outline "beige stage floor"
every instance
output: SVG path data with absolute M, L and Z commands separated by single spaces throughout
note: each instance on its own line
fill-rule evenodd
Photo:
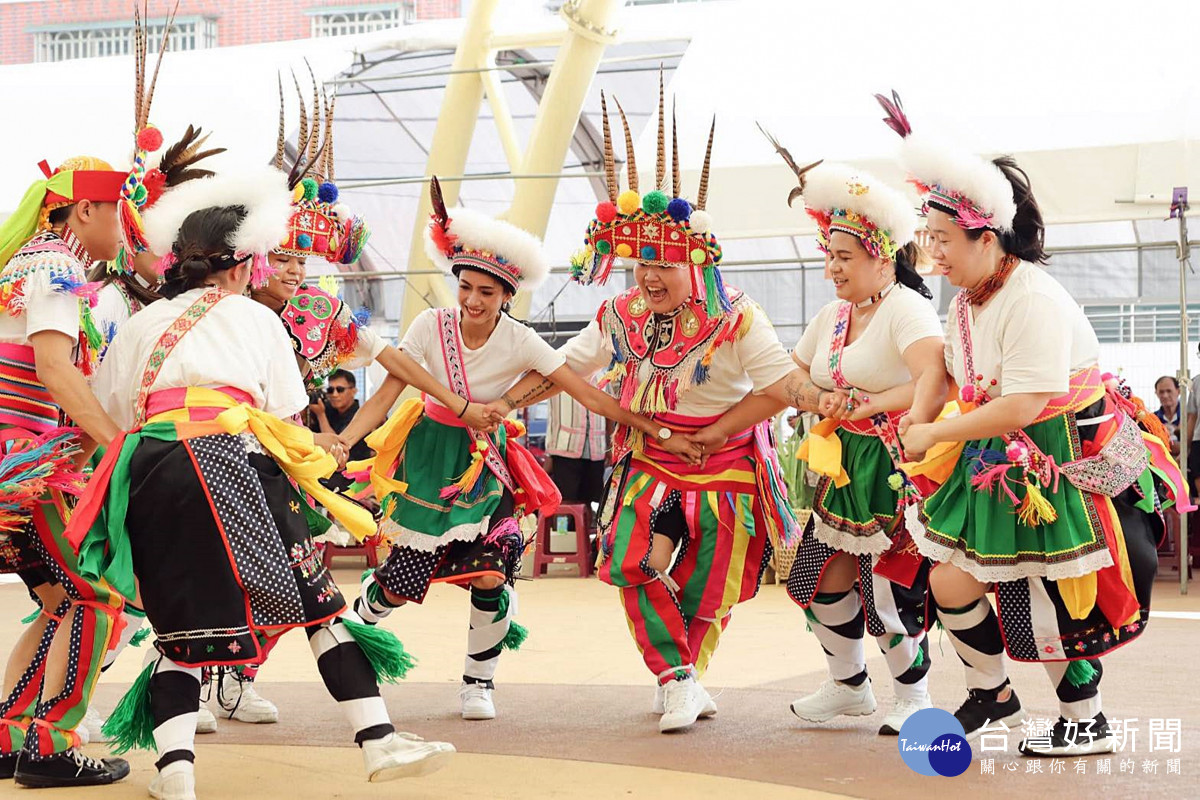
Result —
M 895 740 L 874 733 L 893 697 L 882 658 L 872 644 L 867 659 L 881 709 L 873 716 L 808 726 L 789 713 L 789 701 L 820 684 L 825 669 L 820 648 L 781 586 L 767 585 L 755 600 L 738 609 L 705 682 L 718 698 L 721 713 L 684 734 L 661 736 L 649 708 L 654 688 L 634 648 L 612 589 L 593 579 L 551 578 L 520 582 L 520 617 L 532 634 L 521 652 L 505 655 L 498 674 L 497 721 L 468 723 L 457 717 L 457 693 L 466 637 L 467 597 L 459 588 L 435 587 L 425 605 L 398 610 L 387 623 L 421 662 L 402 684 L 383 688 L 397 728 L 453 742 L 461 752 L 448 768 L 429 778 L 379 785 L 367 784 L 346 726 L 323 688 L 303 635 L 291 634 L 280 643 L 259 676 L 260 691 L 280 706 L 280 723 L 255 727 L 222 719 L 219 732 L 198 738 L 197 773 L 201 798 L 466 797 L 887 797 L 939 789 L 937 779 L 920 777 L 902 765 Z M 1154 610 L 1162 613 L 1139 642 L 1107 657 L 1103 689 L 1107 716 L 1138 721 L 1135 749 L 1111 760 L 1112 776 L 1099 775 L 1096 759 L 1088 759 L 1084 775 L 1073 759 L 1059 766 L 1039 761 L 1040 773 L 1015 754 L 1016 733 L 1008 752 L 982 754 L 995 760 L 996 775 L 983 775 L 978 764 L 944 787 L 958 796 L 1010 797 L 1014 794 L 1092 797 L 1101 792 L 1140 797 L 1200 797 L 1200 698 L 1191 690 L 1200 646 L 1200 591 L 1181 599 L 1176 584 L 1161 582 Z M 965 696 L 960 665 L 943 633 L 932 633 L 932 695 L 937 705 L 952 711 Z M 1011 678 L 1027 710 L 1036 717 L 1057 717 L 1055 697 L 1040 667 L 1016 664 Z M 100 683 L 96 705 L 106 713 L 137 674 L 146 648 L 129 650 Z M 30 605 L 19 585 L 0 585 L 0 652 L 6 651 Z M 153 771 L 151 754 L 131 754 L 134 772 L 124 784 L 87 792 L 87 797 L 142 798 Z M 1182 720 L 1182 753 L 1149 752 L 1153 719 Z M 349 595 L 356 593 L 358 570 L 338 569 L 337 578 Z M 13 784 L 0 783 L 0 796 L 15 795 Z M 1170 759 L 1178 759 L 1179 774 L 1168 774 Z M 57 791 L 37 794 L 48 799 L 69 794 Z M 89 754 L 104 755 L 103 746 L 89 746 Z M 1132 759 L 1129 773 L 1122 773 L 1122 759 Z

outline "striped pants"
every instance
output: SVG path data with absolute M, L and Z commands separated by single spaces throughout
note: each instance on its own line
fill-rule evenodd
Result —
M 735 605 L 754 596 L 770 553 L 761 506 L 756 494 L 673 489 L 649 475 L 634 473 L 626 484 L 622 504 L 610 523 L 604 549 L 607 559 L 600 572 L 601 579 L 619 588 L 631 634 L 647 666 L 661 683 L 690 676 L 703 677 Z M 668 574 L 660 576 L 647 565 L 653 533 L 661 533 L 679 541 L 680 549 Z
M 24 635 L 38 639 L 34 655 L 26 665 L 9 664 L 9 675 L 20 674 L 0 702 L 0 753 L 12 753 L 22 749 L 30 758 L 47 757 L 81 744 L 75 729 L 84 716 L 107 653 L 118 637 L 123 600 L 103 582 L 90 581 L 79 576 L 75 552 L 63 536 L 66 511 L 61 496 L 56 491 L 42 500 L 25 532 L 42 563 L 18 573 L 31 590 L 46 584 L 57 584 L 66 592 L 66 598 L 58 608 L 41 610 L 41 615 L 30 626 Z M 60 663 L 57 653 L 65 651 L 65 676 L 60 684 L 47 672 L 52 648 L 56 655 L 54 662 Z

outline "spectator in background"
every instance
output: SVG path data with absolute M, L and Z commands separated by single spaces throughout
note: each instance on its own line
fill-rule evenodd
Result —
M 1170 447 L 1173 454 L 1177 455 L 1179 451 L 1180 429 L 1179 383 L 1177 379 L 1171 376 L 1162 376 L 1155 382 L 1155 391 L 1160 403 L 1160 407 L 1155 414 L 1171 435 Z
M 561 493 L 565 503 L 599 503 L 604 489 L 604 474 L 608 449 L 607 421 L 603 416 L 588 410 L 566 393 L 560 393 L 549 400 L 549 419 L 546 438 L 546 452 L 551 458 L 549 473 Z
M 351 373 L 343 370 L 337 370 L 327 379 L 325 397 L 310 397 L 311 403 L 309 409 L 311 416 L 310 429 L 316 432 L 337 434 L 342 432 L 353 419 L 359 409 L 355 376 Z M 345 491 L 353 482 L 339 471 L 322 483 L 335 491 Z M 349 461 L 369 459 L 371 452 L 364 439 L 356 443 L 349 451 Z

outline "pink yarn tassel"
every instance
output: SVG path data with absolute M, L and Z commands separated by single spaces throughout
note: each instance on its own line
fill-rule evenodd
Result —
M 513 534 L 520 535 L 520 528 L 515 518 L 509 517 L 503 520 L 494 527 L 484 538 L 484 544 L 494 544 L 504 537 Z

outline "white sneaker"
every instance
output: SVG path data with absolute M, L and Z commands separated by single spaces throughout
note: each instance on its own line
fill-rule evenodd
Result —
M 494 691 L 485 685 L 477 683 L 463 683 L 460 689 L 461 709 L 461 717 L 466 720 L 490 720 L 495 718 L 496 712 L 492 696 Z
M 908 717 L 920 710 L 932 707 L 931 697 L 927 693 L 915 699 L 896 697 L 891 709 L 885 717 L 882 725 L 879 730 L 879 735 L 897 736 Z
M 215 733 L 218 726 L 216 717 L 206 704 L 202 702 L 199 706 L 196 727 L 196 734 Z
M 363 742 L 362 751 L 369 782 L 380 782 L 405 777 L 417 777 L 431 773 L 443 767 L 456 749 L 450 743 L 426 741 L 413 734 L 405 733 L 394 733 L 382 738 Z
M 103 743 L 112 741 L 112 739 L 103 734 L 102 728 L 105 721 L 94 708 L 89 706 L 82 720 L 77 729 L 83 739 L 85 728 L 87 733 L 87 738 L 90 742 Z M 86 740 L 83 744 L 87 744 Z
M 798 717 L 807 721 L 819 723 L 828 721 L 840 715 L 855 716 L 871 715 L 876 709 L 876 702 L 868 679 L 857 687 L 827 679 L 821 685 L 815 693 L 796 700 L 791 705 L 791 710 Z
M 249 680 L 241 681 L 231 672 L 227 671 L 222 674 L 218 701 L 227 718 L 251 724 L 269 724 L 278 722 L 278 709 L 274 704 L 257 693 L 254 682 Z
M 158 800 L 196 800 L 194 774 L 186 772 L 177 772 L 165 777 L 157 773 L 149 785 L 149 796 Z
M 717 711 L 717 707 L 715 701 L 707 691 L 701 685 L 700 688 L 704 693 L 705 705 L 699 716 L 701 718 L 708 718 L 716 715 Z M 652 708 L 652 712 L 661 716 L 665 711 L 664 705 L 665 691 L 665 687 L 660 683 L 656 688 L 655 696 Z
M 667 683 L 664 690 L 664 712 L 659 723 L 660 732 L 664 733 L 687 728 L 695 722 L 705 708 L 706 694 L 693 678 L 688 678 L 683 680 L 674 680 Z

